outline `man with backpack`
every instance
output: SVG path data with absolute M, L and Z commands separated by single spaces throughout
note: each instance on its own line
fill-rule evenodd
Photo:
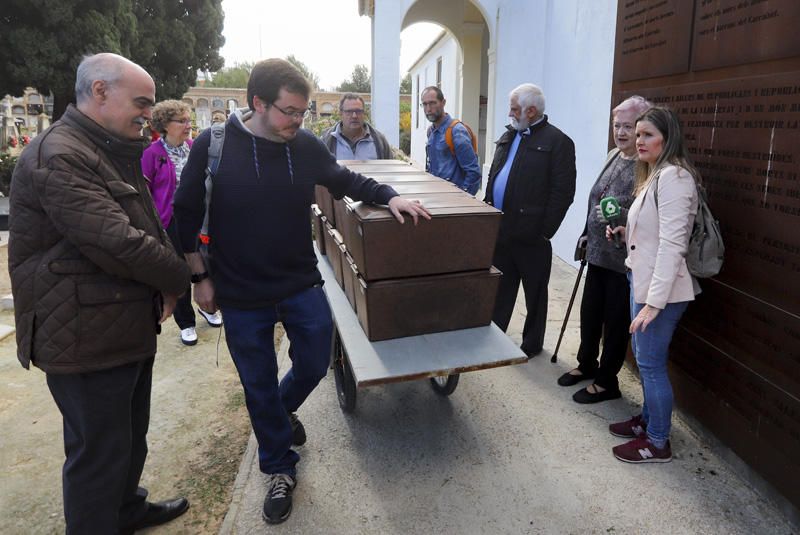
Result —
M 441 90 L 435 86 L 429 86 L 423 90 L 421 96 L 422 100 L 421 104 L 426 117 L 432 124 L 427 133 L 428 138 L 426 148 L 426 171 L 436 176 L 447 180 L 472 195 L 476 194 L 481 184 L 481 173 L 477 155 L 477 144 L 475 135 L 465 123 L 453 118 L 444 111 L 445 99 Z
M 222 310 L 227 343 L 243 385 L 247 407 L 258 444 L 259 468 L 269 476 L 262 517 L 269 523 L 284 522 L 291 513 L 299 454 L 291 448 L 306 443 L 306 433 L 295 413 L 328 371 L 334 325 L 311 241 L 310 209 L 316 184 L 325 185 L 337 199 L 345 195 L 361 201 L 385 205 L 402 224 L 401 211 L 411 216 L 415 224 L 419 217 L 430 218 L 423 206 L 402 198 L 392 189 L 338 165 L 323 143 L 301 125 L 308 112 L 310 84 L 292 64 L 278 58 L 257 62 L 248 80 L 247 95 L 249 109 L 234 111 L 223 128 L 213 127 L 202 133 L 194 143 L 174 199 L 174 211 L 183 249 L 193 275 L 195 301 L 206 311 Z M 291 369 L 278 382 L 278 365 L 273 343 L 274 323 L 282 322 L 290 342 Z M 210 264 L 207 268 L 196 243 L 207 211 L 208 215 L 207 240 Z M 224 144 L 212 140 L 224 135 Z

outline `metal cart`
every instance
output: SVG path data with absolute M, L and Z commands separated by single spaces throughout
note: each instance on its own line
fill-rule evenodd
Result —
M 489 326 L 400 338 L 370 343 L 359 323 L 357 317 L 336 279 L 328 260 L 316 251 L 320 271 L 325 282 L 324 287 L 331 308 L 335 326 L 332 348 L 332 364 L 340 407 L 345 412 L 352 412 L 355 408 L 358 388 L 390 383 L 428 378 L 434 391 L 441 395 L 450 395 L 457 387 L 461 373 L 527 362 L 527 357 L 515 343 L 493 323 Z

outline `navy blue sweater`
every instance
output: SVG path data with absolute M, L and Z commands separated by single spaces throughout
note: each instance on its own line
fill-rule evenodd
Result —
M 212 280 L 218 305 L 236 308 L 256 308 L 273 304 L 321 281 L 312 245 L 310 214 L 315 184 L 325 185 L 336 198 L 347 196 L 370 203 L 385 204 L 397 194 L 392 188 L 341 167 L 322 142 L 307 130 L 299 130 L 295 139 L 288 143 L 278 143 L 254 136 L 242 126 L 237 114 L 228 121 L 220 166 L 213 180 L 209 225 Z M 174 211 L 183 250 L 188 252 L 197 251 L 197 238 L 205 213 L 205 179 L 210 133 L 207 129 L 194 142 L 174 199 Z

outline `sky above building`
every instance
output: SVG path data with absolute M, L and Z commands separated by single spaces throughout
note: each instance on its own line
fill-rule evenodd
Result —
M 225 14 L 224 35 L 226 42 L 221 51 L 226 66 L 272 57 L 285 57 L 292 54 L 319 76 L 321 89 L 332 89 L 350 76 L 356 64 L 363 64 L 371 69 L 371 18 L 358 16 L 358 0 L 292 0 L 285 2 L 250 0 L 223 0 L 222 5 Z M 442 29 L 437 25 L 425 23 L 412 25 L 401 34 L 401 53 L 400 62 L 401 76 L 428 47 Z

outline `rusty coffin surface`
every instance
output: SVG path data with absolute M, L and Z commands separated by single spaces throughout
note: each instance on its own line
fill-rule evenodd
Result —
M 420 219 L 416 227 L 408 217 L 402 225 L 385 208 L 352 201 L 342 204 L 344 214 L 339 229 L 362 277 L 368 281 L 488 269 L 492 264 L 493 253 L 500 223 L 501 211 L 473 198 L 464 192 L 449 194 L 408 195 L 411 198 L 419 199 L 431 214 L 431 220 Z
M 358 275 L 357 268 L 347 267 L 344 276 L 349 276 L 354 287 L 356 305 L 355 309 L 360 323 L 369 340 L 375 341 L 490 325 L 501 272 L 494 268 L 484 270 L 369 282 Z

